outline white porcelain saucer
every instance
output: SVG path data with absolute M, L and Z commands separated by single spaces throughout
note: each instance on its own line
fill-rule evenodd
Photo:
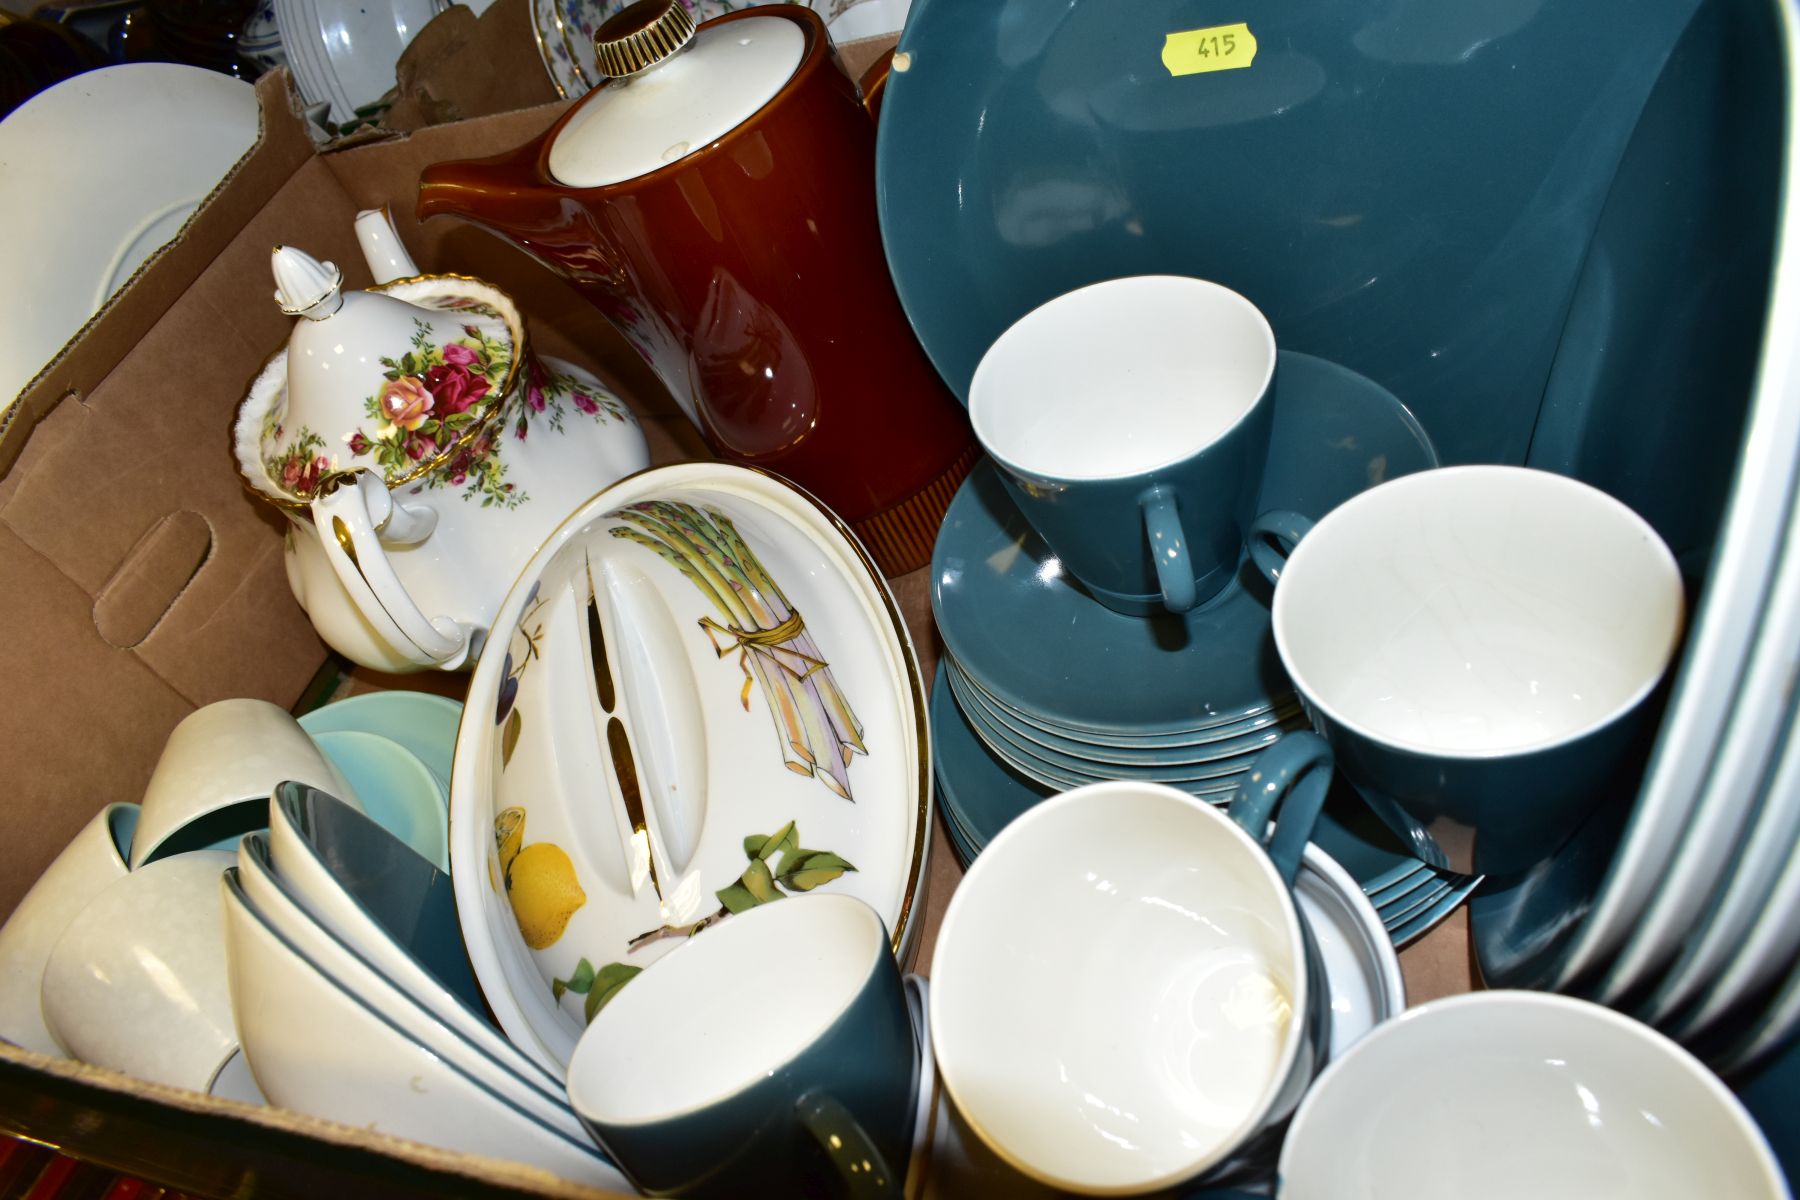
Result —
M 175 236 L 187 219 L 258 138 L 260 113 L 253 86 L 214 72 L 181 65 L 145 63 L 109 67 L 79 75 L 40 93 L 0 121 L 0 219 L 11 249 L 0 256 L 0 291 L 13 300 L 0 327 L 0 412 L 158 248 Z

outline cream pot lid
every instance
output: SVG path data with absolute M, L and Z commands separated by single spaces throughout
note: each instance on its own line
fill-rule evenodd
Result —
M 285 506 L 307 506 L 334 475 L 359 468 L 373 470 L 391 486 L 403 485 L 476 449 L 512 391 L 524 352 L 524 327 L 515 305 L 506 294 L 475 279 L 443 275 L 400 280 L 368 291 L 344 291 L 339 269 L 291 246 L 274 249 L 275 298 L 285 312 L 298 318 L 286 345 L 266 364 L 239 410 L 233 441 L 241 472 L 255 491 Z
M 639 178 L 711 145 L 753 117 L 788 83 L 806 55 L 807 38 L 799 23 L 777 16 L 756 16 L 696 28 L 677 0 L 645 0 L 618 13 L 594 34 L 599 65 L 612 77 L 588 95 L 557 135 L 549 154 L 549 171 L 559 183 L 574 187 L 600 187 Z

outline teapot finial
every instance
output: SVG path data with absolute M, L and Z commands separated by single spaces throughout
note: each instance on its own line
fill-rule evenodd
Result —
M 303 251 L 293 247 L 277 246 L 273 252 L 272 264 L 276 284 L 275 297 L 284 314 L 316 320 L 322 320 L 334 314 L 342 304 L 342 274 L 334 264 L 320 261 Z
M 600 71 L 610 78 L 623 78 L 639 74 L 659 64 L 684 48 L 694 37 L 696 29 L 693 19 L 680 0 L 639 0 L 609 18 L 594 34 L 594 48 Z

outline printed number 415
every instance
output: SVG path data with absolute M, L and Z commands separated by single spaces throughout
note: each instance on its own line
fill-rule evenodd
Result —
M 1214 56 L 1229 56 L 1235 52 L 1236 36 L 1232 33 L 1200 38 L 1196 52 L 1198 56 L 1204 58 Z

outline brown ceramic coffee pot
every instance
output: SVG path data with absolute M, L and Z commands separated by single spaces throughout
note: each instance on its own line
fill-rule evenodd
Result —
M 596 33 L 597 57 L 610 76 L 537 139 L 510 153 L 484 161 L 437 163 L 422 175 L 418 214 L 453 214 L 499 232 L 566 277 L 625 334 L 721 457 L 775 471 L 815 493 L 852 525 L 888 575 L 927 563 L 942 511 L 977 453 L 964 412 L 926 359 L 901 308 L 885 260 L 875 206 L 874 119 L 837 61 L 821 18 L 807 7 L 781 4 L 738 11 L 695 26 L 677 0 L 646 0 L 619 13 Z

